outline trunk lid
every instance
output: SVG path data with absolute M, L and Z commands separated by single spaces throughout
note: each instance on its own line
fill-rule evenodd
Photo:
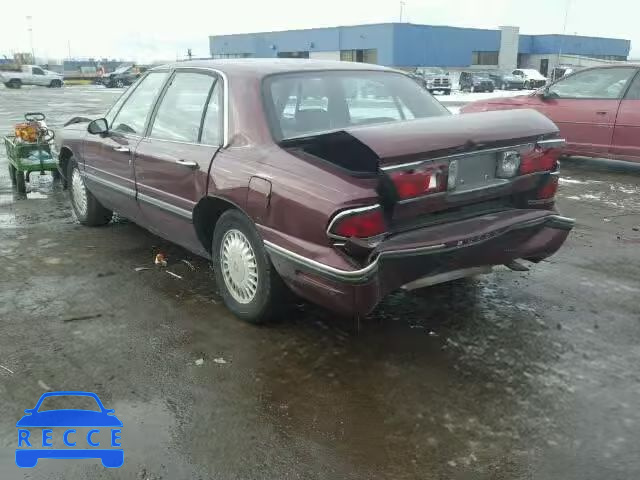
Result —
M 558 129 L 554 123 L 545 116 L 534 110 L 519 109 L 510 111 L 496 111 L 420 119 L 404 122 L 387 123 L 363 127 L 346 128 L 345 131 L 370 148 L 378 158 L 378 167 L 385 167 L 397 164 L 457 154 L 530 142 L 543 137 L 557 134 Z

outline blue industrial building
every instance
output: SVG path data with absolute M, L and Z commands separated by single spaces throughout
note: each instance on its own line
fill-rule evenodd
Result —
M 521 67 L 538 68 L 559 62 L 561 55 L 581 56 L 608 61 L 613 60 L 626 60 L 630 50 L 630 41 L 622 39 L 561 35 L 520 35 L 518 27 L 505 27 L 495 30 L 423 25 L 403 23 L 378 24 L 214 36 L 210 36 L 210 54 L 215 58 L 259 57 L 312 58 L 336 59 L 367 62 L 396 67 L 436 66 L 453 68 L 481 65 L 509 68 Z

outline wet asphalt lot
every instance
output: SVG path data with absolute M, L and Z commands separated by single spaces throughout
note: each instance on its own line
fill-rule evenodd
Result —
M 273 326 L 258 328 L 235 320 L 218 301 L 208 263 L 123 220 L 95 230 L 82 227 L 73 220 L 63 190 L 47 176 L 34 175 L 26 199 L 12 192 L 2 147 L 0 159 L 0 479 L 347 479 L 639 479 L 640 475 L 640 168 L 607 161 L 564 161 L 559 210 L 579 221 L 567 244 L 558 254 L 523 274 L 500 269 L 485 277 L 391 297 L 358 328 L 318 308 L 302 303 Z M 47 389 L 93 391 L 123 422 L 124 467 L 107 470 L 96 460 L 41 460 L 34 469 L 20 470 L 14 465 L 18 420 Z M 43 110 L 54 127 L 75 115 L 98 115 L 120 92 L 94 87 L 0 89 L 0 131 L 7 132 L 27 110 Z M 183 277 L 179 280 L 152 265 L 155 252 L 168 252 L 170 271 Z

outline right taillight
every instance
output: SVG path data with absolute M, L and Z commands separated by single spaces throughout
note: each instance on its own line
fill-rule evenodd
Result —
M 343 238 L 367 238 L 376 236 L 386 232 L 386 224 L 382 210 L 378 208 L 370 209 L 356 209 L 339 213 L 330 224 L 328 232 L 331 236 Z
M 520 174 L 523 175 L 543 171 L 550 171 L 554 169 L 559 157 L 560 149 L 540 149 L 536 148 L 530 152 L 523 155 L 522 156 L 520 164 Z
M 551 176 L 546 183 L 537 190 L 536 194 L 536 198 L 540 200 L 544 200 L 551 199 L 555 196 L 558 189 L 558 180 L 559 180 L 557 175 Z

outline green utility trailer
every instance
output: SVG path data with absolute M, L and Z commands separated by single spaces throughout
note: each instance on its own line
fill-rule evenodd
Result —
M 43 174 L 47 171 L 51 171 L 55 179 L 58 175 L 57 162 L 51 151 L 50 143 L 46 142 L 42 142 L 28 143 L 17 140 L 15 136 L 9 135 L 4 137 L 4 141 L 9 164 L 9 173 L 12 183 L 16 188 L 17 192 L 22 194 L 26 193 L 26 186 L 25 181 L 29 181 L 30 174 L 33 172 L 39 172 Z
M 50 170 L 55 180 L 59 175 L 55 155 L 50 151 L 54 135 L 53 131 L 47 128 L 44 114 L 40 112 L 29 112 L 24 115 L 26 123 L 17 124 L 15 128 L 15 135 L 8 135 L 3 138 L 9 163 L 9 172 L 12 184 L 16 187 L 17 191 L 22 194 L 26 193 L 25 180 L 29 181 L 30 173 L 38 171 L 42 174 Z

